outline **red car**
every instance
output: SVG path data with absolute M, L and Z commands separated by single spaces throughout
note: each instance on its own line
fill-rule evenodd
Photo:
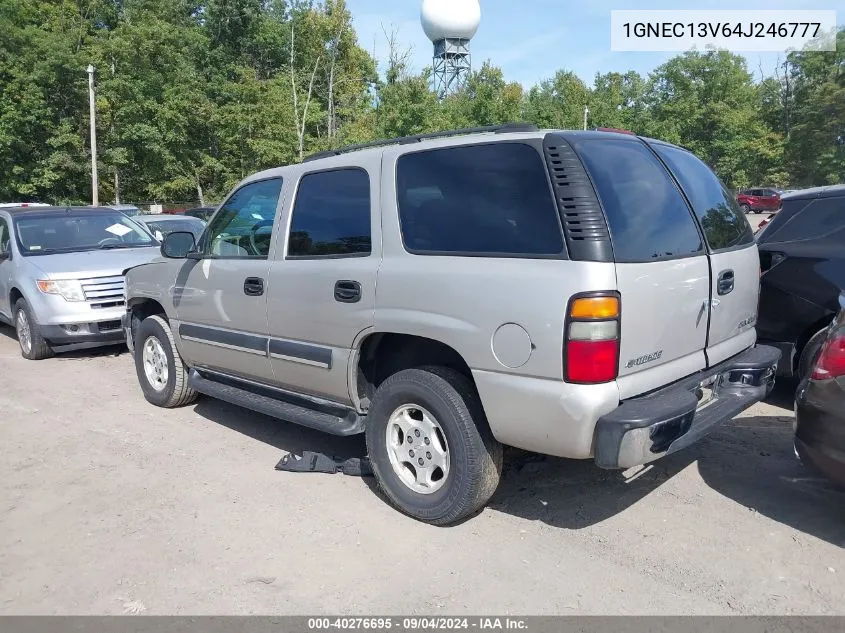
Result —
M 768 188 L 758 188 L 745 190 L 738 192 L 737 201 L 744 213 L 748 213 L 752 211 L 755 213 L 761 213 L 764 211 L 776 211 L 780 209 L 781 205 L 781 198 L 780 193 L 776 190 Z

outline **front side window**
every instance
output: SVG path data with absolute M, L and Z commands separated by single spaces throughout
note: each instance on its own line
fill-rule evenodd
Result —
M 691 153 L 683 149 L 657 144 L 653 148 L 669 167 L 679 182 L 703 228 L 708 245 L 714 251 L 750 244 L 754 241 L 752 230 L 747 220 L 734 199 L 719 179 L 704 163 Z
M 305 174 L 300 181 L 292 214 L 287 256 L 291 258 L 312 257 L 364 256 L 371 253 L 371 210 L 369 177 L 366 171 L 355 167 Z
M 123 249 L 154 246 L 159 244 L 144 228 L 122 213 L 114 211 L 86 210 L 72 210 L 63 212 L 39 213 L 22 213 L 14 219 L 21 254 L 25 256 L 72 252 L 112 249 Z
M 7 254 L 11 252 L 10 235 L 8 225 L 5 219 L 0 218 L 0 254 Z
M 488 143 L 416 152 L 403 155 L 397 161 L 397 197 L 403 242 L 408 251 L 419 254 L 473 255 L 539 257 L 561 255 L 564 249 L 560 220 L 548 181 L 547 171 L 537 150 L 524 143 Z
M 207 256 L 229 258 L 267 258 L 270 249 L 272 232 L 282 185 L 282 178 L 275 178 L 247 184 L 232 194 L 215 215 L 203 240 L 202 250 Z
M 619 262 L 645 262 L 659 259 L 689 256 L 701 252 L 703 247 L 699 234 L 685 201 L 664 167 L 644 143 L 637 140 L 622 140 L 597 139 L 578 142 L 576 147 L 593 181 L 605 212 L 611 234 L 615 260 Z

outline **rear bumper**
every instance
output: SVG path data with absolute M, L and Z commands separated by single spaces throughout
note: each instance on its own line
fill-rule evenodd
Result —
M 790 342 L 782 342 L 770 341 L 762 339 L 758 339 L 759 344 L 776 348 L 782 353 L 778 363 L 777 372 L 777 376 L 788 377 L 792 377 L 794 364 L 795 351 L 795 344 Z
M 625 401 L 617 408 L 599 419 L 595 433 L 595 461 L 599 467 L 609 469 L 624 469 L 648 463 L 686 447 L 700 439 L 718 425 L 734 417 L 769 394 L 773 387 L 780 351 L 770 346 L 757 346 L 719 364 L 651 394 Z M 702 382 L 712 389 L 713 399 L 699 407 Z

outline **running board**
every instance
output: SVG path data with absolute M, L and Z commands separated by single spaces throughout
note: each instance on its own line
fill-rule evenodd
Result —
M 246 389 L 223 383 L 204 377 L 195 368 L 189 371 L 189 386 L 202 394 L 269 416 L 337 436 L 348 436 L 364 433 L 364 418 L 350 408 L 343 417 L 331 413 L 319 411 Z

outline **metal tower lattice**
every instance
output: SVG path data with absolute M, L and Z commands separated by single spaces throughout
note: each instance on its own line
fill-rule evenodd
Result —
M 471 70 L 470 39 L 460 39 L 446 38 L 434 42 L 433 69 L 433 87 L 440 100 L 444 99 L 447 95 L 455 93 L 463 88 Z

